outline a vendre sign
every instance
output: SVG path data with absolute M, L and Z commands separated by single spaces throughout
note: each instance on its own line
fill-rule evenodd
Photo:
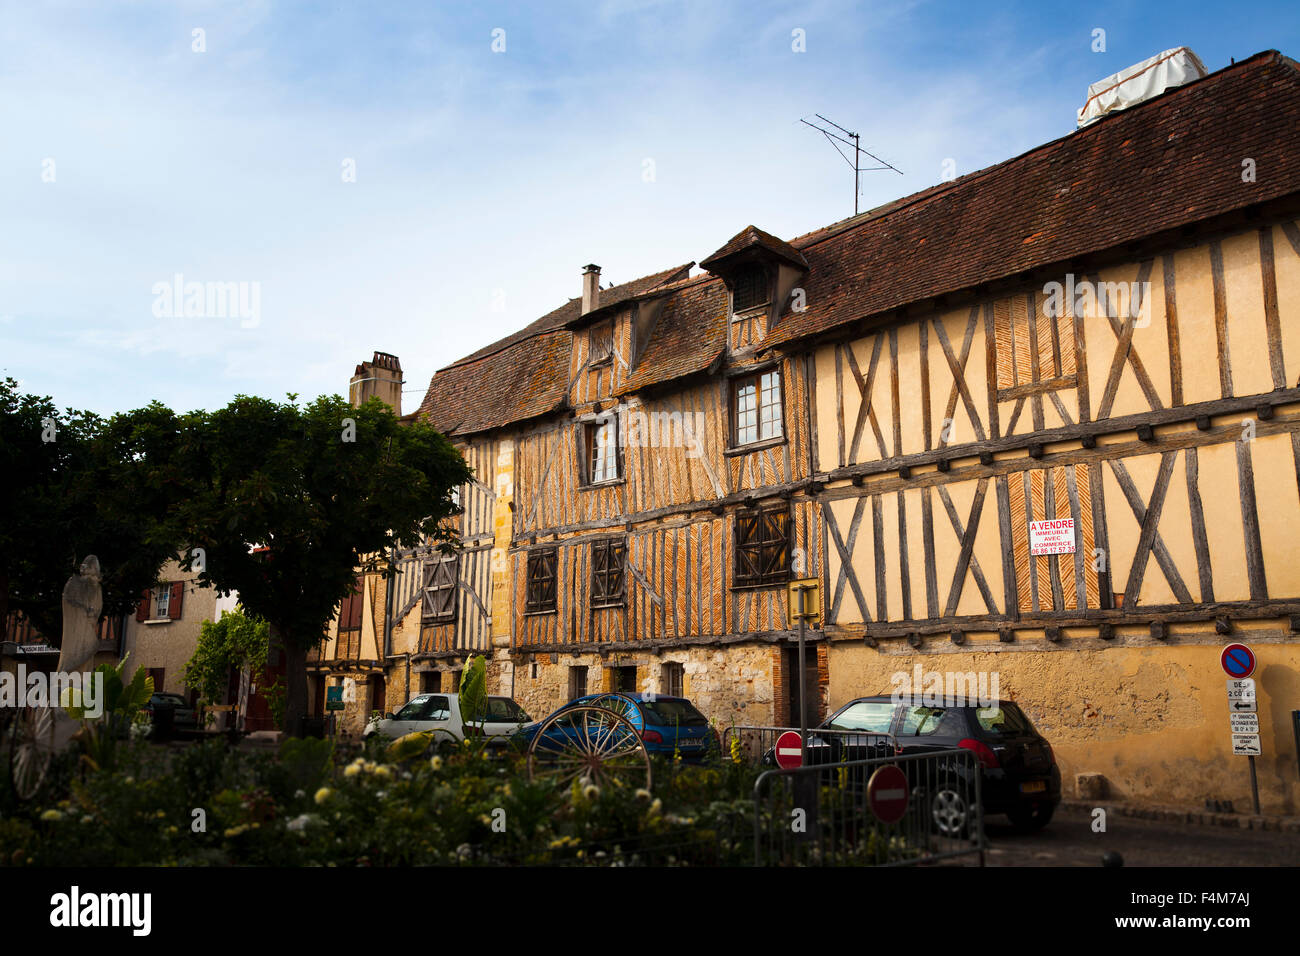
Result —
M 1076 549 L 1075 522 L 1073 518 L 1059 518 L 1029 522 L 1030 551 L 1033 556 L 1074 553 Z

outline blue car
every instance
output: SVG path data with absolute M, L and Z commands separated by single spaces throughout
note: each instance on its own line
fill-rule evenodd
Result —
M 641 738 L 649 754 L 672 757 L 676 753 L 685 761 L 699 761 L 718 748 L 717 738 L 707 719 L 690 701 L 683 698 L 641 693 L 606 693 L 589 695 L 574 699 L 546 718 L 526 726 L 513 738 L 513 742 L 526 749 L 547 722 L 555 716 L 582 706 L 600 707 L 614 712 L 627 719 Z M 562 722 L 547 729 L 547 739 L 559 740 L 566 734 Z

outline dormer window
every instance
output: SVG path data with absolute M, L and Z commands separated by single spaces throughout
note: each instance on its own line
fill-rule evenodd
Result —
M 734 274 L 732 296 L 732 312 L 739 312 L 767 304 L 770 299 L 770 292 L 767 272 L 761 265 L 751 265 L 740 269 Z

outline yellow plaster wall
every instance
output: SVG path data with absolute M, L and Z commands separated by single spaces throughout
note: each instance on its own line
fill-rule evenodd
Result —
M 1221 643 L 1159 645 L 1144 643 L 1140 633 L 1118 637 L 1116 647 L 1078 635 L 1055 646 L 1040 642 L 995 650 L 957 650 L 918 654 L 875 651 L 856 642 L 832 642 L 830 650 L 830 706 L 835 709 L 855 697 L 889 691 L 894 672 L 910 672 L 917 662 L 925 671 L 996 672 L 1001 698 L 1016 700 L 1055 749 L 1067 798 L 1075 795 L 1075 774 L 1103 773 L 1113 798 L 1144 804 L 1202 807 L 1207 799 L 1231 800 L 1237 810 L 1250 811 L 1248 759 L 1232 755 L 1224 674 L 1219 663 Z M 1300 708 L 1300 649 L 1276 623 L 1265 623 L 1234 635 L 1250 644 L 1260 661 L 1256 674 L 1263 755 L 1256 760 L 1263 812 L 1292 814 L 1300 810 L 1300 780 L 1289 712 Z

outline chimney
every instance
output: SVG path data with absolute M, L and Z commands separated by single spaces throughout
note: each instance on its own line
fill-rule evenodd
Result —
M 390 406 L 396 416 L 401 417 L 401 400 L 402 372 L 398 356 L 375 350 L 372 360 L 357 365 L 349 386 L 349 402 L 353 407 L 357 407 L 376 395 Z
M 599 282 L 601 271 L 599 266 L 594 264 L 588 264 L 585 268 L 583 275 L 582 313 L 584 315 L 599 308 L 600 290 Z

